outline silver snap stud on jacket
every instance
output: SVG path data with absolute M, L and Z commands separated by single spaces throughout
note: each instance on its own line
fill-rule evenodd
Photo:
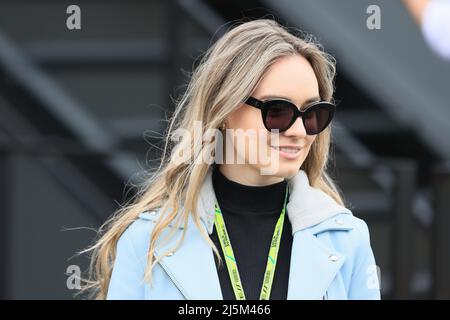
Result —
M 333 262 L 335 262 L 339 260 L 338 256 L 337 256 L 333 254 L 329 256 L 329 260 Z

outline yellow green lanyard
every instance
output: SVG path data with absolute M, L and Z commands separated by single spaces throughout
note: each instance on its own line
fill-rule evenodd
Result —
M 215 225 L 220 243 L 223 251 L 226 263 L 236 300 L 246 300 L 245 295 L 238 271 L 237 264 L 223 218 L 222 213 L 217 203 L 215 205 Z M 288 193 L 288 186 L 286 186 L 286 192 L 283 207 L 279 218 L 276 225 L 272 239 L 262 286 L 260 296 L 260 300 L 268 300 L 270 296 L 277 259 L 283 227 Z

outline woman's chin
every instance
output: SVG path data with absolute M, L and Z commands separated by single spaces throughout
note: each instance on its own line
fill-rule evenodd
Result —
M 300 169 L 301 165 L 302 164 L 288 163 L 284 163 L 280 161 L 277 163 L 272 162 L 271 165 L 263 166 L 262 165 L 259 169 L 261 174 L 272 175 L 281 178 L 287 178 L 285 179 L 291 178 L 297 174 Z

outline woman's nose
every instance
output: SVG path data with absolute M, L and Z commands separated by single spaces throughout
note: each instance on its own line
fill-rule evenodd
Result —
M 298 117 L 292 125 L 292 126 L 282 133 L 286 136 L 294 136 L 303 137 L 307 136 L 306 130 L 305 128 L 301 117 Z

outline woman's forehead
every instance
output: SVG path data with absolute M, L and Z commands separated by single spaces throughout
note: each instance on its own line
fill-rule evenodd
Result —
M 319 86 L 314 71 L 308 61 L 303 57 L 299 55 L 294 55 L 281 58 L 274 63 L 266 73 L 253 94 L 260 99 L 266 99 L 278 97 L 289 100 L 295 104 L 301 105 L 318 100 L 319 94 Z

